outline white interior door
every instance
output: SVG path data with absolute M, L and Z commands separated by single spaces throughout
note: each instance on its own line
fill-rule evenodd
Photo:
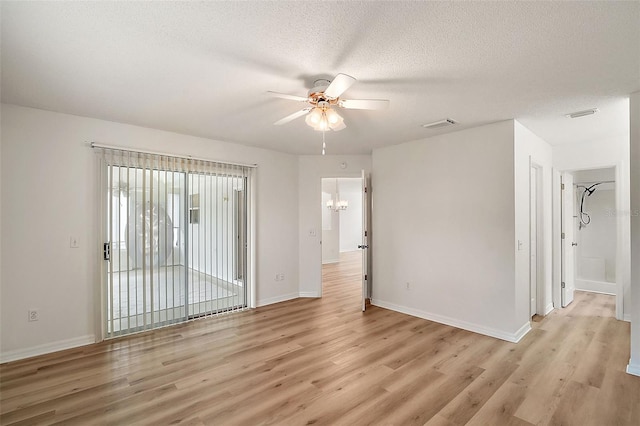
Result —
M 370 288 L 369 284 L 370 280 L 370 255 L 369 242 L 370 238 L 369 227 L 370 202 L 369 189 L 369 177 L 364 170 L 361 172 L 362 178 L 362 243 L 358 246 L 362 252 L 362 311 L 365 311 L 367 306 L 370 302 Z
M 533 317 L 537 312 L 537 252 L 538 212 L 537 179 L 538 175 L 536 167 L 531 167 L 530 184 L 530 316 Z
M 573 301 L 575 288 L 574 267 L 575 267 L 574 254 L 575 241 L 574 234 L 574 221 L 575 223 L 574 212 L 575 208 L 574 195 L 573 175 L 566 172 L 562 174 L 562 193 L 561 216 L 562 262 L 561 302 L 562 307 L 566 307 Z

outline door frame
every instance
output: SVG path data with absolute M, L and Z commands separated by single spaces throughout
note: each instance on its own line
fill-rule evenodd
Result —
M 106 197 L 110 191 L 105 191 L 105 187 L 109 184 L 109 168 L 116 167 L 126 167 L 130 169 L 140 169 L 140 167 L 107 165 L 101 156 L 96 156 L 96 166 L 99 170 L 96 188 L 99 200 L 96 204 L 96 219 L 100 225 L 96 247 L 98 247 L 96 260 L 98 261 L 100 278 L 96 280 L 96 297 L 94 298 L 95 338 L 96 343 L 109 339 L 116 338 L 121 336 L 108 336 L 107 325 L 107 316 L 108 295 L 107 286 L 108 274 L 112 267 L 112 261 L 105 261 L 103 249 L 104 245 L 111 242 L 111 200 Z M 242 280 L 245 293 L 244 302 L 247 308 L 256 308 L 256 258 L 256 208 L 257 196 L 254 188 L 256 184 L 256 173 L 251 173 L 243 178 L 243 184 L 243 219 L 244 253 L 243 266 L 244 276 Z M 179 173 L 184 175 L 185 189 L 184 205 L 181 212 L 185 227 L 184 234 L 185 256 L 184 260 L 185 276 L 185 286 L 189 286 L 187 272 L 189 261 L 189 213 L 189 175 L 200 176 L 191 171 L 166 171 L 170 173 Z M 173 325 L 187 322 L 193 319 L 189 311 L 189 302 L 186 298 L 184 307 L 185 311 L 185 321 L 167 325 Z M 163 173 L 162 169 L 141 169 L 149 171 Z M 141 331 L 149 331 L 158 329 L 164 326 L 154 327 Z M 123 336 L 132 335 L 137 332 L 123 334 Z M 239 191 L 232 187 L 234 193 Z M 236 231 L 234 227 L 232 234 Z M 185 296 L 189 295 L 187 290 Z
M 544 245 L 545 238 L 544 233 L 544 198 L 543 166 L 535 162 L 531 161 L 529 170 L 530 174 L 529 191 L 529 201 L 531 204 L 531 170 L 536 169 L 536 180 L 535 184 L 536 196 L 536 254 L 536 290 L 536 306 L 535 311 L 531 317 L 536 314 L 540 315 L 544 315 L 545 311 L 544 300 Z M 529 230 L 530 234 L 529 241 L 529 287 L 531 295 L 531 230 L 532 226 L 531 215 L 531 205 L 530 203 L 529 216 Z
M 552 168 L 552 200 L 553 266 L 552 297 L 554 309 L 561 308 L 561 267 L 562 263 L 561 252 L 561 182 L 561 173 L 608 168 L 615 168 L 615 194 L 617 215 L 616 216 L 616 293 L 615 297 L 616 303 L 616 320 L 628 320 L 629 314 L 624 314 L 624 283 L 630 278 L 629 219 L 624 213 L 623 196 L 626 184 L 628 190 L 628 183 L 622 181 L 622 162 L 593 165 L 586 167 L 564 169 Z
M 351 173 L 325 175 L 321 175 L 317 182 L 319 183 L 319 192 L 318 194 L 321 201 L 322 199 L 322 180 L 325 179 L 355 179 L 353 178 L 362 179 L 361 170 L 358 170 L 357 173 L 349 172 Z M 320 247 L 317 262 L 320 272 L 320 281 L 319 286 L 318 297 L 322 298 L 324 290 L 324 283 L 322 273 L 323 262 L 322 257 L 322 247 Z M 319 237 L 320 245 L 322 245 L 322 215 L 320 214 L 318 219 L 319 221 L 314 229 L 317 229 L 319 233 Z M 321 206 L 321 208 L 326 208 L 325 206 Z M 363 205 L 363 210 L 365 207 Z M 320 212 L 323 210 L 319 210 Z
M 367 307 L 371 305 L 372 282 L 371 253 L 372 238 L 371 227 L 372 199 L 371 201 L 371 181 L 370 174 L 362 169 L 362 190 L 361 194 L 362 198 L 362 243 L 359 247 L 362 251 L 362 311 L 364 312 Z
M 560 305 L 563 309 L 573 302 L 574 298 L 576 277 L 576 252 L 575 248 L 576 231 L 575 220 L 576 216 L 575 187 L 574 177 L 572 173 L 568 172 L 563 172 L 561 176 L 561 203 L 560 201 L 561 221 L 561 287 L 560 292 L 561 300 Z M 567 199 L 571 200 L 570 211 L 565 203 Z M 567 261 L 570 257 L 570 268 Z

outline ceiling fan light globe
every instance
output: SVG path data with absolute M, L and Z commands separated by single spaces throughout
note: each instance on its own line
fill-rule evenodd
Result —
M 323 116 L 322 112 L 319 108 L 315 108 L 306 116 L 305 121 L 310 127 L 314 127 L 318 125 L 322 120 Z
M 329 125 L 335 125 L 342 121 L 342 117 L 336 112 L 332 109 L 327 109 L 326 112 L 326 116 L 329 123 Z
M 334 123 L 329 123 L 331 130 L 335 131 L 339 131 L 345 128 L 346 128 L 343 117 L 336 113 L 337 121 Z
M 329 130 L 329 124 L 326 119 L 326 117 L 322 117 L 324 118 L 317 124 L 317 128 L 314 130 L 318 130 L 323 131 Z

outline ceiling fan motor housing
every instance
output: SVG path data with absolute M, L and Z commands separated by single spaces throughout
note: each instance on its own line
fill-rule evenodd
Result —
M 324 79 L 319 79 L 314 81 L 314 87 L 308 91 L 309 102 L 314 105 L 319 105 L 320 102 L 326 102 L 331 105 L 335 105 L 338 103 L 338 99 L 331 99 L 324 96 L 324 92 L 328 87 L 330 85 L 331 81 Z
M 330 85 L 331 81 L 326 79 L 319 79 L 314 81 L 314 84 L 312 89 L 310 89 L 309 94 L 316 93 L 321 93 L 325 91 L 329 85 Z

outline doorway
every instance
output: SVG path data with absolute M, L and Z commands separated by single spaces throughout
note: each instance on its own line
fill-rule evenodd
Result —
M 561 232 L 560 236 L 561 260 L 560 305 L 563 309 L 569 307 L 574 303 L 574 298 L 584 304 L 596 298 L 611 307 L 611 316 L 622 319 L 622 294 L 618 238 L 619 218 L 616 214 L 618 202 L 616 171 L 616 167 L 564 171 L 561 176 Z
M 348 306 L 357 307 L 361 296 L 364 269 L 362 247 L 365 206 L 363 202 L 363 178 L 322 178 L 321 182 L 322 200 L 322 293 L 324 297 L 345 301 Z

